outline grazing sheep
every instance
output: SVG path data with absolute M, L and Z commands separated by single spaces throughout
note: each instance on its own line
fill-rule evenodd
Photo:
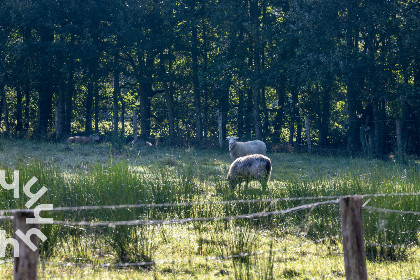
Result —
M 70 137 L 65 141 L 68 143 L 76 143 L 85 144 L 94 143 L 100 140 L 100 136 L 97 134 L 93 134 L 88 137 L 84 136 L 76 136 Z
M 241 157 L 252 154 L 257 154 L 266 155 L 266 146 L 264 142 L 259 140 L 250 141 L 246 142 L 239 142 L 237 141 L 238 137 L 230 136 L 226 138 L 229 140 L 229 151 L 232 159 L 234 160 L 240 157 Z
M 231 165 L 228 173 L 227 178 L 232 189 L 237 185 L 235 184 L 241 184 L 243 180 L 247 183 L 252 180 L 258 180 L 264 188 L 262 189 L 267 189 L 267 183 L 269 179 L 271 172 L 272 167 L 271 164 L 271 160 L 267 157 L 263 155 L 259 154 L 254 154 L 241 157 L 237 158 Z
M 135 146 L 133 145 L 144 146 L 148 146 L 150 147 L 154 145 L 148 141 L 146 141 L 138 139 L 136 141 L 136 139 L 132 141 L 131 144 L 131 145 Z

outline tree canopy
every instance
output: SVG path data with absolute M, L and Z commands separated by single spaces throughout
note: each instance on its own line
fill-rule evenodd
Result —
M 76 133 L 89 134 L 96 132 L 113 137 L 132 138 L 131 117 L 134 110 L 138 112 L 140 122 L 140 139 L 150 141 L 156 139 L 167 144 L 216 145 L 220 130 L 223 138 L 229 134 L 246 139 L 262 139 L 272 147 L 288 144 L 297 147 L 303 143 L 304 117 L 309 117 L 314 144 L 320 147 L 346 148 L 351 154 L 363 147 L 363 125 L 364 101 L 371 101 L 374 108 L 374 151 L 378 156 L 392 151 L 395 145 L 396 122 L 398 120 L 405 152 L 420 154 L 420 26 L 419 22 L 420 6 L 418 1 L 358 0 L 228 0 L 224 1 L 180 0 L 105 0 L 5 0 L 0 2 L 0 98 L 1 132 L 8 137 L 28 137 L 60 140 Z

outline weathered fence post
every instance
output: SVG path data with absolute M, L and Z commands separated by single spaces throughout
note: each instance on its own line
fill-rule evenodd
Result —
M 220 148 L 223 148 L 223 113 L 219 111 L 218 112 L 218 122 L 219 138 L 219 144 Z
M 309 119 L 306 115 L 305 118 L 305 130 L 307 141 L 307 145 L 308 153 L 311 154 L 312 150 L 310 135 L 310 130 Z
M 346 279 L 351 280 L 362 280 L 367 279 L 366 258 L 363 233 L 362 208 L 362 198 L 359 196 L 349 196 L 340 199 L 339 205 L 340 205 L 341 224 L 343 240 L 343 246 L 345 267 Z
M 137 143 L 138 138 L 137 133 L 137 128 L 138 130 L 137 123 L 137 113 L 135 108 L 133 111 L 133 136 L 134 138 L 133 143 Z
M 19 245 L 19 256 L 14 258 L 14 280 L 37 280 L 38 250 L 33 251 L 16 233 L 14 238 L 18 241 Z M 26 221 L 27 218 L 35 218 L 34 212 L 24 211 L 14 213 L 14 228 L 15 232 L 19 229 L 23 234 L 27 234 L 29 230 L 38 228 L 38 224 L 27 224 Z M 38 248 L 38 238 L 36 234 L 30 236 L 31 242 Z

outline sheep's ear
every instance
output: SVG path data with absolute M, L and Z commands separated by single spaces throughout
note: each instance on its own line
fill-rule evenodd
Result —
M 232 137 L 236 140 L 238 140 L 240 138 L 238 137 Z

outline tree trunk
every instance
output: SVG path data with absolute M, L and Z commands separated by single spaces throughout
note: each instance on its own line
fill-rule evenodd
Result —
M 30 119 L 30 106 L 31 102 L 30 97 L 30 91 L 29 82 L 27 82 L 25 86 L 25 90 L 24 95 L 25 93 L 25 104 L 24 117 L 25 119 L 24 124 L 24 128 L 27 132 L 29 131 Z
M 70 135 L 71 133 L 71 126 L 73 115 L 73 97 L 75 92 L 74 77 L 74 66 L 72 61 L 70 58 L 69 63 L 69 70 L 67 86 L 67 95 L 65 99 L 65 112 L 66 110 L 65 118 L 65 122 L 64 131 L 66 135 Z
M 248 89 L 247 100 L 247 104 L 245 114 L 245 138 L 247 139 L 251 139 L 252 129 L 253 121 L 253 117 L 254 115 L 252 110 L 253 108 L 253 95 L 252 88 L 250 88 Z
M 52 29 L 45 27 L 41 27 L 39 31 L 41 39 L 41 42 L 44 46 L 39 59 L 41 75 L 39 79 L 39 94 L 38 113 L 38 117 L 37 134 L 42 138 L 46 138 L 47 136 L 49 122 L 51 118 L 52 108 L 53 86 L 52 84 L 53 70 L 51 67 L 50 61 L 52 60 L 52 54 L 50 53 L 49 46 L 53 43 L 54 37 L 54 33 Z
M 171 145 L 175 145 L 175 121 L 173 109 L 173 90 L 172 81 L 168 82 L 165 82 L 165 95 L 167 111 L 169 128 L 169 141 Z
M 244 94 L 243 90 L 240 89 L 238 92 L 239 101 L 238 112 L 238 135 L 237 135 L 240 139 L 244 134 L 244 123 L 245 105 L 244 107 L 245 101 Z
M 144 83 L 140 85 L 140 135 L 140 139 L 145 141 L 149 141 L 150 136 L 151 118 L 151 100 L 150 100 L 153 95 L 152 83 L 145 82 Z
M 58 90 L 58 95 L 56 107 L 56 124 L 55 128 L 56 132 L 56 138 L 57 140 L 62 139 L 64 135 L 64 131 L 65 115 L 64 113 L 65 109 L 65 104 L 64 83 L 60 82 Z
M 19 87 L 17 88 L 16 105 L 16 134 L 18 135 L 21 130 L 22 132 L 23 127 L 22 112 L 22 91 L 21 87 Z
M 266 99 L 265 88 L 262 88 L 261 99 L 262 106 L 264 118 L 263 127 L 263 132 L 262 134 L 266 137 L 268 136 L 269 130 L 269 119 L 267 105 Z
M 298 98 L 297 89 L 293 87 L 292 90 L 292 95 L 290 104 L 291 108 L 290 111 L 291 115 L 290 119 L 290 123 L 289 144 L 292 145 L 293 145 L 294 141 L 295 127 L 295 123 L 297 122 L 298 116 L 298 110 L 297 106 Z
M 277 94 L 278 98 L 278 106 L 276 110 L 276 114 L 274 126 L 274 131 L 277 138 L 274 139 L 277 139 L 280 143 L 283 123 L 284 113 L 285 91 L 285 79 L 281 79 L 279 84 L 276 89 Z
M 86 135 L 91 135 L 92 133 L 92 112 L 93 96 L 94 86 L 95 86 L 93 81 L 89 81 L 88 84 L 86 100 L 86 105 L 85 103 L 86 108 L 85 123 L 85 131 Z
M 118 113 L 119 107 L 118 109 L 118 104 L 120 93 L 120 78 L 119 57 L 119 53 L 116 53 L 114 57 L 114 80 L 113 101 L 113 123 L 114 135 L 118 137 L 118 117 L 119 117 Z
M 173 81 L 172 81 L 170 76 L 172 73 L 172 56 L 171 49 L 169 49 L 168 54 L 169 59 L 168 64 L 168 70 L 167 72 L 169 75 L 168 79 L 164 81 L 165 92 L 165 97 L 167 113 L 168 118 L 169 132 L 169 141 L 170 145 L 174 145 L 175 143 L 175 121 L 173 107 Z M 161 65 L 163 74 L 164 76 L 166 72 L 163 60 Z
M 10 129 L 9 124 L 9 115 L 8 104 L 5 92 L 5 87 L 3 83 L 0 86 L 0 94 L 3 108 L 4 112 L 4 119 L 6 131 L 5 130 L 5 135 L 8 136 L 9 136 Z
M 204 141 L 207 141 L 208 133 L 208 129 L 209 125 L 208 121 L 209 117 L 208 112 L 208 98 L 209 90 L 208 86 L 204 86 L 203 90 L 204 96 L 203 120 L 203 122 Z M 205 72 L 209 71 L 208 70 L 208 49 L 207 26 L 205 21 L 203 17 L 202 22 L 203 46 L 204 71 Z
M 296 118 L 296 143 L 299 151 L 301 150 L 302 146 L 302 119 L 298 110 L 297 109 L 297 114 L 298 114 Z
M 97 84 L 95 84 L 94 91 L 94 127 L 95 133 L 99 133 L 99 96 L 99 88 Z
M 331 112 L 330 114 L 331 92 L 331 88 L 330 86 L 326 86 L 326 87 L 322 92 L 321 102 L 320 107 L 321 109 L 319 131 L 319 137 L 320 145 L 321 147 L 325 147 L 328 143 L 329 126 L 330 118 Z
M 227 114 L 229 110 L 229 86 L 225 83 L 227 82 L 222 82 L 219 88 L 218 87 L 219 95 L 218 93 L 219 99 L 219 110 L 221 119 L 221 123 L 222 135 L 221 134 L 222 140 L 225 140 L 227 136 Z M 227 141 L 223 141 L 222 144 L 223 146 L 227 145 Z
M 125 101 L 122 97 L 121 100 L 121 126 L 122 124 L 121 132 L 121 136 L 124 137 L 125 133 Z
M 385 102 L 381 100 L 374 107 L 375 130 L 375 152 L 377 157 L 383 156 L 384 152 L 384 122 L 386 118 L 385 107 Z
M 198 43 L 197 26 L 194 25 L 192 28 L 192 47 L 191 51 L 192 59 L 192 77 L 193 81 L 194 101 L 195 113 L 196 133 L 196 137 L 198 146 L 201 146 L 202 142 L 202 128 L 201 109 L 200 90 L 198 76 Z
M 259 31 L 259 18 L 260 12 L 258 6 L 258 0 L 250 0 L 250 19 L 252 26 L 253 52 L 253 61 L 254 65 L 253 70 L 256 78 L 260 76 L 261 68 L 260 54 Z M 259 107 L 260 105 L 260 90 L 259 81 L 255 80 L 252 87 L 253 101 L 253 115 L 255 134 L 255 139 L 262 139 L 260 113 Z

